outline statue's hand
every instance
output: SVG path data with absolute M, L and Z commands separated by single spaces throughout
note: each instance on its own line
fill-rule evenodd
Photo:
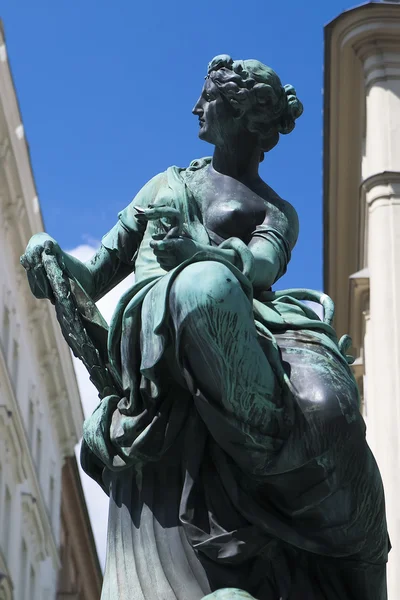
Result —
M 141 221 L 145 222 L 154 221 L 158 222 L 160 229 L 160 237 L 177 237 L 181 235 L 183 226 L 183 220 L 180 211 L 171 206 L 161 205 L 154 206 L 150 205 L 146 210 L 139 207 L 134 207 L 136 211 L 135 217 L 139 222 Z
M 174 268 L 183 262 L 193 257 L 197 253 L 205 249 L 202 245 L 187 237 L 175 237 L 170 238 L 165 238 L 161 240 L 153 239 L 150 244 L 159 264 L 164 270 L 168 271 Z
M 26 249 L 25 253 L 21 256 L 20 261 L 22 265 L 27 271 L 28 280 L 31 290 L 35 297 L 40 299 L 47 298 L 53 301 L 53 294 L 43 263 L 43 253 L 55 255 L 57 258 L 61 268 L 65 268 L 61 249 L 56 241 L 52 237 L 45 233 L 40 233 L 34 235 L 30 240 Z

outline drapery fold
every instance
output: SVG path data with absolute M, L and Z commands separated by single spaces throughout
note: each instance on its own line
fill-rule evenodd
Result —
M 251 283 L 237 268 L 223 260 L 215 260 L 228 268 L 251 305 L 259 342 L 273 371 L 281 397 L 271 409 L 271 422 L 277 423 L 275 430 L 264 431 L 256 421 L 245 423 L 216 404 L 202 391 L 202 382 L 194 380 L 180 347 L 180 331 L 172 331 L 170 319 L 172 285 L 190 264 L 209 260 L 201 253 L 167 273 L 161 270 L 149 248 L 152 230 L 150 225 L 144 234 L 139 251 L 121 246 L 126 238 L 128 222 L 134 228 L 129 206 L 104 241 L 107 247 L 120 254 L 122 260 L 134 260 L 141 277 L 121 299 L 111 322 L 108 340 L 109 365 L 123 392 L 122 398 L 106 397 L 85 424 L 82 455 L 85 468 L 110 495 L 110 508 L 107 562 L 102 600 L 199 600 L 206 594 L 227 584 L 246 590 L 261 600 L 280 597 L 292 600 L 342 600 L 352 579 L 359 585 L 358 599 L 384 600 L 384 573 L 388 549 L 382 485 L 376 464 L 365 441 L 365 426 L 359 411 L 356 384 L 331 326 L 321 321 L 311 309 L 288 294 L 263 293 L 262 299 L 254 299 Z M 183 169 L 169 168 L 159 202 L 170 202 L 183 213 L 187 234 L 204 244 L 215 244 L 201 221 L 201 215 L 185 182 Z M 257 232 L 282 248 L 282 273 L 290 257 L 278 233 L 264 229 Z M 104 466 L 100 481 L 99 463 Z M 312 581 L 319 577 L 317 588 Z

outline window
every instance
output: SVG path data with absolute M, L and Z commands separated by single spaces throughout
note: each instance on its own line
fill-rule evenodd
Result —
M 16 340 L 14 340 L 13 343 L 12 361 L 11 366 L 11 376 L 14 387 L 14 391 L 15 389 L 16 391 L 18 374 L 19 364 L 19 346 Z
M 36 593 L 35 586 L 36 588 L 36 576 L 35 571 L 32 565 L 31 565 L 30 569 L 29 594 L 29 600 L 34 600 Z
M 1 334 L 2 342 L 2 347 L 5 358 L 7 359 L 10 333 L 10 317 L 8 308 L 5 307 L 4 310 L 2 328 L 2 336 Z
M 28 593 L 27 586 L 27 563 L 28 559 L 27 552 L 27 547 L 25 542 L 22 538 L 21 547 L 20 573 L 19 580 L 21 587 L 20 592 L 20 596 L 21 600 L 27 600 L 28 598 L 27 591 Z
M 3 518 L 3 524 L 2 531 L 4 532 L 4 536 L 2 540 L 2 545 L 4 552 L 5 556 L 8 558 L 10 547 L 11 538 L 10 540 L 11 524 L 11 495 L 8 486 L 6 486 L 5 495 L 4 509 Z
M 31 447 L 32 449 L 33 442 L 34 422 L 34 415 L 35 417 L 34 410 L 34 405 L 32 400 L 29 401 L 28 418 L 28 436 Z
M 40 430 L 38 427 L 37 431 L 36 440 L 36 446 L 35 457 L 38 474 L 40 474 L 41 465 L 42 451 L 42 435 Z
M 55 486 L 54 477 L 50 475 L 49 492 L 49 514 L 51 523 L 53 524 L 54 512 L 54 504 L 55 490 Z

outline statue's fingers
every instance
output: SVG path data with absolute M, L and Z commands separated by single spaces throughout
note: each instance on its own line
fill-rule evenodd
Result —
M 167 206 L 163 207 L 158 207 L 145 209 L 143 213 L 149 220 L 153 220 L 165 218 L 174 219 L 180 219 L 180 213 L 177 209 Z
M 30 262 L 32 267 L 36 268 L 42 264 L 42 258 L 43 246 L 39 245 L 38 245 L 33 248 L 33 249 L 31 253 L 31 258 Z
M 27 271 L 30 270 L 31 267 L 29 262 L 26 256 L 26 254 L 23 254 L 20 258 L 20 263 Z
M 53 254 L 54 252 L 54 242 L 51 240 L 46 240 L 43 245 L 44 252 L 49 255 Z
M 160 259 L 164 259 L 168 257 L 169 255 L 170 254 L 161 249 L 157 248 L 153 248 L 154 255 L 155 255 L 157 259 L 162 258 Z
M 147 220 L 144 209 L 135 206 L 134 208 L 136 211 L 135 217 L 139 222 L 143 222 L 143 221 L 147 222 Z
M 156 208 L 163 208 L 167 206 L 166 204 L 158 204 L 156 205 L 152 203 L 149 203 L 147 207 L 147 208 L 151 209 Z M 145 209 L 141 209 L 139 210 L 143 210 Z
M 150 243 L 150 247 L 153 248 L 154 252 L 158 254 L 165 253 L 171 254 L 174 251 L 176 242 L 176 238 L 174 239 L 170 239 L 168 240 L 164 238 L 165 239 L 159 240 L 161 241 L 156 240 L 152 240 Z
M 176 261 L 175 261 L 170 257 L 168 258 L 158 258 L 157 260 L 162 269 L 168 271 L 176 266 Z
M 37 297 L 46 298 L 48 297 L 49 293 L 50 286 L 43 266 L 39 265 L 34 268 L 34 271 L 30 271 L 33 275 L 34 280 L 36 289 L 40 291 L 40 294 L 37 295 Z
M 153 209 L 146 209 L 144 212 L 145 217 L 149 220 L 157 220 L 162 218 L 165 217 L 165 213 L 160 209 L 159 208 L 155 208 Z

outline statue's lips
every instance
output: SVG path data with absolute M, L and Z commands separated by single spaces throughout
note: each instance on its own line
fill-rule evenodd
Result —
M 199 120 L 199 124 L 200 128 L 204 126 L 205 122 L 204 120 L 200 119 Z

